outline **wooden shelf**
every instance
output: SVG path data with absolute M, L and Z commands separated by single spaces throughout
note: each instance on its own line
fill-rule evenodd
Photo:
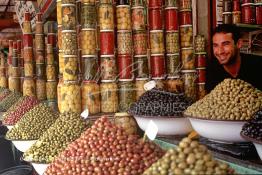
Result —
M 240 53 L 253 55 L 260 56 L 262 57 L 262 51 L 255 51 L 253 52 L 248 53 L 244 52 L 242 52 Z
M 262 25 L 257 25 L 247 24 L 239 23 L 235 25 L 242 28 L 243 28 L 255 30 L 258 29 L 262 29 Z

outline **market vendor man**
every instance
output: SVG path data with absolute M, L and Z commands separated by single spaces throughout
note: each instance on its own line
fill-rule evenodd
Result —
M 213 38 L 212 36 L 213 53 L 215 58 L 211 58 L 208 63 L 207 68 L 206 77 L 207 75 L 206 88 L 209 93 L 215 86 L 221 82 L 226 78 L 234 78 L 243 80 L 251 84 L 258 89 L 262 91 L 262 56 L 257 56 L 248 54 L 244 54 L 240 53 L 240 49 L 242 45 L 242 41 L 240 37 L 240 32 L 238 27 L 234 25 L 224 24 L 217 26 L 214 31 Z

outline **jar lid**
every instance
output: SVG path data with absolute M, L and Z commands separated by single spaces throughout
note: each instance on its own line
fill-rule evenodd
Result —
M 177 30 L 170 30 L 166 31 L 166 33 L 179 33 L 179 31 Z
M 197 83 L 197 85 L 205 85 L 207 83 Z
M 62 33 L 76 33 L 76 30 L 62 30 Z
M 47 33 L 47 36 L 56 35 L 56 33 Z M 66 31 L 68 30 L 63 30 Z M 62 32 L 63 32 L 63 31 L 62 30 Z
M 117 81 L 113 80 L 101 80 L 102 83 L 115 83 Z
M 57 25 L 57 28 L 62 28 L 64 26 L 62 25 Z
M 200 67 L 196 68 L 196 70 L 205 70 L 207 68 L 205 67 Z
M 152 77 L 152 80 L 164 80 L 166 78 L 164 77 Z
M 144 34 L 147 34 L 147 31 L 145 30 L 137 30 L 132 32 L 134 33 L 132 34 L 142 34 L 140 33 Z
M 130 8 L 130 5 L 117 5 L 116 8 L 126 7 Z
M 262 2 L 258 2 L 258 3 L 253 4 L 256 6 L 262 5 Z
M 115 113 L 116 118 L 117 117 L 129 116 L 131 115 L 126 112 L 117 112 L 119 113 Z
M 179 12 L 192 12 L 192 10 L 190 9 L 183 9 L 179 10 Z
M 131 33 L 131 30 L 117 30 L 117 33 Z
M 184 48 L 181 48 L 181 50 L 194 50 L 194 48 L 192 47 L 188 47 Z
M 147 57 L 147 55 L 135 55 L 134 57 L 136 58 Z
M 46 64 L 44 63 L 36 63 L 36 66 L 44 66 Z M 48 65 L 46 66 L 50 66 L 52 65 Z
M 253 6 L 255 4 L 253 3 L 243 3 L 245 4 L 241 4 L 241 6 Z
M 101 58 L 114 57 L 116 56 L 114 55 L 100 55 Z
M 132 9 L 144 9 L 144 6 L 132 6 L 131 10 Z
M 241 11 L 233 11 L 232 14 L 241 14 Z
M 64 80 L 63 83 L 65 84 L 69 84 L 78 85 L 79 82 L 76 80 Z
M 174 76 L 168 76 L 167 79 L 178 79 L 182 77 L 180 75 L 176 75 Z
M 180 28 L 187 27 L 193 27 L 193 25 L 189 24 L 185 25 L 181 25 L 179 26 Z
M 166 7 L 165 10 L 170 10 L 175 9 L 173 10 L 178 10 L 178 7 L 174 7 L 176 6 L 172 7 Z
M 181 54 L 177 53 L 172 53 L 174 54 L 165 54 L 168 56 L 179 56 Z
M 104 29 L 106 30 L 100 30 L 100 33 L 106 32 L 110 32 L 114 33 L 114 30 L 108 29 Z
M 225 15 L 232 14 L 232 12 L 223 12 L 222 15 Z
M 97 58 L 97 55 L 82 55 L 82 58 Z
M 196 52 L 195 55 L 206 55 L 208 53 L 206 52 Z
M 75 7 L 77 5 L 73 4 L 62 4 L 62 7 L 72 6 Z
M 142 81 L 149 80 L 149 78 L 137 78 L 134 80 L 138 81 Z
M 164 54 L 151 54 L 151 56 L 155 57 L 156 56 L 164 56 Z
M 63 50 L 59 50 L 59 53 L 63 53 Z
M 117 81 L 122 82 L 130 82 L 134 80 L 132 79 L 120 79 Z
M 34 49 L 31 47 L 24 47 L 23 49 L 25 50 L 26 49 Z
M 196 73 L 198 71 L 194 70 L 181 70 L 181 73 Z
M 150 30 L 150 33 L 158 33 L 162 32 L 163 34 L 164 30 Z
M 85 31 L 96 31 L 96 29 L 92 28 L 83 28 L 80 30 Z

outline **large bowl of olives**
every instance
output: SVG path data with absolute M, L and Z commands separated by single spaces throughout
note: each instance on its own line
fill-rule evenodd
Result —
M 140 128 L 144 131 L 145 131 L 148 125 L 151 120 L 155 123 L 158 128 L 158 135 L 183 135 L 187 134 L 192 131 L 192 127 L 188 119 L 183 117 L 166 117 L 160 116 L 162 117 L 152 116 L 141 116 L 135 115 L 134 117 L 136 120 Z
M 201 136 L 209 139 L 214 141 L 221 142 L 231 143 L 240 142 L 247 142 L 246 140 L 241 137 L 240 133 L 244 124 L 247 121 L 227 120 L 211 120 L 203 118 L 199 118 L 191 117 L 184 115 L 189 119 L 194 130 Z
M 37 163 L 32 163 L 34 162 L 31 163 L 34 168 L 39 175 L 43 175 L 49 164 Z
M 17 149 L 22 152 L 24 152 L 30 148 L 37 140 L 12 140 L 12 142 Z

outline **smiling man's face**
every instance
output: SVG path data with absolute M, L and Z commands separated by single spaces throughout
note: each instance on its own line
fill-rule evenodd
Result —
M 238 50 L 238 44 L 235 43 L 232 36 L 232 33 L 216 33 L 213 37 L 213 51 L 215 56 L 218 60 L 220 64 L 225 65 L 232 63 L 236 58 Z

